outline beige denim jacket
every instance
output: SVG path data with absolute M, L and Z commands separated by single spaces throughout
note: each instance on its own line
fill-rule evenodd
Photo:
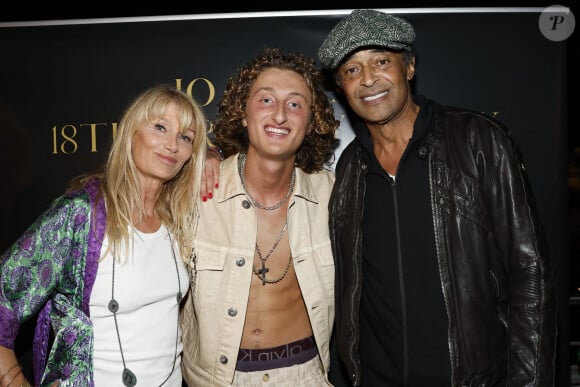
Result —
M 238 172 L 238 156 L 234 155 L 223 161 L 221 165 L 219 189 L 214 191 L 214 198 L 200 204 L 200 217 L 194 243 L 194 253 L 187 264 L 191 279 L 191 290 L 188 294 L 181 316 L 184 349 L 182 362 L 183 376 L 190 387 L 199 387 L 230 385 L 233 379 L 246 311 L 252 272 L 252 265 L 255 249 L 257 222 L 254 207 L 242 205 L 247 199 Z M 334 318 L 334 263 L 331 251 L 328 222 L 328 202 L 334 181 L 334 172 L 326 170 L 318 173 L 308 174 L 297 168 L 295 186 L 288 210 L 288 232 L 294 267 L 308 311 L 315 338 L 326 374 L 330 364 L 329 345 Z

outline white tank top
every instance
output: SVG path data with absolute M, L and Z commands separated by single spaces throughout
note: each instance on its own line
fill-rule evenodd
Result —
M 180 282 L 182 296 L 188 289 L 188 276 L 182 261 L 177 244 L 173 245 L 174 259 L 168 231 L 164 225 L 155 233 L 144 233 L 132 229 L 133 245 L 129 250 L 129 256 L 124 264 L 115 263 L 114 296 L 119 305 L 117 316 L 119 334 L 126 366 L 134 373 L 137 379 L 137 386 L 160 386 L 166 378 L 170 377 L 163 386 L 172 387 L 182 387 L 182 380 L 180 364 L 182 348 L 181 335 L 178 325 L 179 306 L 177 300 L 178 287 Z M 90 298 L 90 312 L 94 330 L 94 379 L 96 387 L 108 387 L 123 386 L 122 378 L 123 366 L 117 333 L 112 313 L 108 307 L 112 292 L 112 254 L 110 253 L 99 264 L 94 286 Z M 106 251 L 108 243 L 106 238 L 101 251 Z M 123 250 L 119 254 L 126 254 Z

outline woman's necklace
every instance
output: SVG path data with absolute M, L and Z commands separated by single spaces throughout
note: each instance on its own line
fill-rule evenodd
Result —
M 266 255 L 267 256 L 263 257 L 260 249 L 258 244 L 255 245 L 258 256 L 261 262 L 261 268 L 257 270 L 253 264 L 252 268 L 254 273 L 262 282 L 263 287 L 266 283 L 270 284 L 274 284 L 280 282 L 287 274 L 291 264 L 292 256 L 290 255 L 288 262 L 285 269 L 282 274 L 278 278 L 274 280 L 270 280 L 266 279 L 266 274 L 270 270 L 264 265 L 278 245 L 281 240 L 284 233 L 287 228 L 287 218 L 283 226 L 272 247 Z
M 258 208 L 265 210 L 270 211 L 276 210 L 286 202 L 291 194 L 294 188 L 296 175 L 295 168 L 293 168 L 291 179 L 288 190 L 286 194 L 280 201 L 275 204 L 271 206 L 267 206 L 260 203 L 250 194 L 246 186 L 245 179 L 245 168 L 247 157 L 245 153 L 240 154 L 240 159 L 239 172 L 243 188 L 253 205 Z
M 111 299 L 108 304 L 109 311 L 113 313 L 114 322 L 120 350 L 123 365 L 122 380 L 123 384 L 128 387 L 134 387 L 137 383 L 137 378 L 133 371 L 127 368 L 122 347 L 117 318 L 117 313 L 119 309 L 119 305 L 114 296 L 115 274 L 115 264 L 116 258 L 113 250 L 112 269 L 112 290 Z M 171 237 L 168 230 L 168 236 L 171 247 L 172 254 L 175 265 L 178 283 L 177 301 L 178 305 L 181 303 L 182 297 L 179 270 Z M 175 350 L 172 367 L 170 372 L 166 379 L 158 386 L 161 387 L 167 382 L 174 371 L 177 357 L 177 350 L 179 342 L 179 323 L 177 324 Z

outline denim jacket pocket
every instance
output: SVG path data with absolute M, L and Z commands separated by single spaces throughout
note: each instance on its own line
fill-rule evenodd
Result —
M 194 294 L 195 299 L 206 305 L 216 301 L 219 294 L 220 285 L 224 276 L 224 271 L 227 252 L 218 248 L 209 248 L 197 245 L 195 248 L 194 258 L 193 283 L 195 283 Z
M 197 271 L 210 271 L 215 270 L 219 271 L 224 269 L 224 265 L 227 252 L 221 249 L 201 246 L 195 246 L 195 265 Z

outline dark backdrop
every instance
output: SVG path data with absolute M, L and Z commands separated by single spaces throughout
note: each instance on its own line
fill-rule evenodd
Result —
M 57 22 L 0 24 L 0 45 L 3 59 L 0 63 L 0 126 L 4 133 L 0 169 L 7 183 L 0 194 L 0 251 L 6 249 L 64 188 L 71 177 L 96 167 L 102 163 L 118 118 L 131 97 L 146 87 L 159 82 L 176 83 L 203 103 L 208 117 L 212 119 L 227 77 L 243 62 L 265 46 L 277 46 L 314 56 L 321 41 L 346 10 L 329 10 L 324 12 L 302 12 L 289 16 L 278 13 L 205 15 L 201 13 L 175 18 L 88 20 Z M 568 277 L 567 168 L 570 145 L 568 141 L 568 74 L 570 41 L 556 42 L 545 39 L 538 29 L 538 18 L 542 8 L 514 10 L 393 9 L 416 27 L 418 59 L 415 91 L 444 103 L 476 109 L 495 116 L 510 126 L 522 150 L 546 230 L 559 280 L 559 292 L 561 302 L 559 368 L 562 372 L 561 385 L 565 385 L 568 369 Z M 335 107 L 341 122 L 340 134 L 342 141 L 339 152 L 352 136 L 343 108 L 337 102 Z M 19 347 L 25 352 L 30 338 L 24 334 Z M 45 19 L 59 19 L 58 14 Z M 4 21 L 20 20 L 16 17 Z

